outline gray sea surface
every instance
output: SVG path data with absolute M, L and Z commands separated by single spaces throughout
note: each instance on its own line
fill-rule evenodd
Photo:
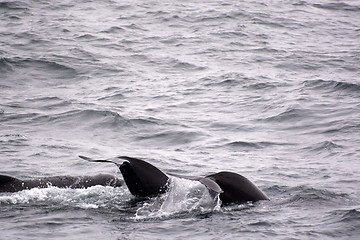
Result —
M 20 178 L 34 178 L 59 175 L 92 175 L 105 172 L 122 177 L 116 166 L 83 161 L 78 155 L 103 158 L 125 155 L 144 159 L 165 172 L 203 176 L 223 170 L 235 172 L 246 176 L 268 195 L 271 201 L 221 206 L 213 200 L 204 186 L 190 180 L 172 179 L 170 190 L 166 194 L 143 201 L 136 200 L 125 187 L 116 188 L 96 186 L 86 189 L 62 189 L 54 187 L 26 190 L 14 193 L 0 193 L 0 239 L 287 239 L 359 239 L 360 232 L 360 0 L 285 0 L 211 1 L 77 0 L 24 1 L 0 0 L 0 173 Z

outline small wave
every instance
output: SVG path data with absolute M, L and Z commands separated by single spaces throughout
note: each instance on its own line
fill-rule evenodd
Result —
M 172 67 L 173 68 L 182 70 L 191 71 L 196 71 L 205 70 L 206 68 L 207 67 L 198 66 L 194 64 L 191 63 L 178 60 L 172 60 L 170 63 L 170 64 Z
M 1 135 L 0 136 L 0 145 L 1 143 L 4 148 L 6 146 L 4 145 L 19 146 L 26 146 L 27 144 L 28 139 L 25 135 L 19 134 L 3 134 Z
M 227 86 L 229 87 L 238 85 L 239 81 L 238 81 L 234 79 L 227 79 L 223 80 L 213 84 L 209 84 L 212 85 L 223 86 Z
M 141 126 L 158 125 L 163 124 L 162 120 L 151 117 L 146 117 L 148 118 L 136 118 L 130 119 L 131 123 L 136 126 Z
M 352 221 L 358 222 L 360 219 L 360 210 L 358 209 L 353 209 L 349 210 L 343 210 L 341 211 L 342 215 L 340 221 L 343 222 L 354 222 Z
M 19 113 L 21 114 L 15 113 L 6 113 L 5 111 L 4 116 L 1 117 L 3 118 L 0 118 L 0 123 L 10 122 L 19 124 L 26 123 L 33 123 L 33 120 L 41 116 L 40 114 L 36 113 Z M 10 105 L 8 106 L 21 108 L 20 106 L 16 105 Z
M 134 60 L 143 62 L 145 65 L 154 66 L 161 69 L 161 71 L 163 71 L 167 73 L 169 72 L 186 71 L 192 72 L 201 71 L 207 69 L 207 67 L 199 66 L 197 64 L 170 57 L 152 57 L 148 55 L 136 53 L 136 54 L 131 55 L 131 56 Z
M 31 107 L 38 108 L 44 110 L 50 110 L 56 108 L 60 108 L 71 105 L 71 102 L 64 100 L 55 96 L 51 97 L 42 97 L 30 99 L 28 99 L 28 103 L 31 105 L 27 105 L 27 107 Z M 34 106 L 29 106 L 32 105 Z
M 73 110 L 57 114 L 49 115 L 39 115 L 32 119 L 32 124 L 39 124 L 43 125 L 44 123 L 49 124 L 57 124 L 61 125 L 65 124 L 68 127 L 77 126 L 82 125 L 95 128 L 99 127 L 100 128 L 107 127 L 114 128 L 126 125 L 126 126 L 131 125 L 131 122 L 127 119 L 119 115 L 117 112 L 102 110 L 87 109 L 85 110 Z
M 355 124 L 341 125 L 335 126 L 328 129 L 322 132 L 326 134 L 339 133 L 341 132 L 346 133 L 350 133 L 359 132 L 360 126 L 360 124 L 359 124 L 353 123 Z
M 330 212 L 325 216 L 324 217 L 324 221 L 327 225 L 331 225 L 331 229 L 333 229 L 330 233 L 335 236 L 336 236 L 340 229 L 344 231 L 344 226 L 349 226 L 350 229 L 354 229 L 354 228 L 358 229 L 360 218 L 360 212 L 358 208 L 352 208 L 350 209 L 340 209 L 334 210 Z
M 103 100 L 107 100 L 114 101 L 120 100 L 125 98 L 124 93 L 123 95 L 122 91 L 116 90 L 118 91 L 112 92 L 112 93 L 105 96 L 99 97 L 98 99 L 99 101 Z
M 15 113 L 5 113 L 1 119 L 0 117 L 0 122 L 10 122 L 20 124 L 25 123 L 30 125 L 39 126 L 51 126 L 55 125 L 58 126 L 62 126 L 66 128 L 71 128 L 75 126 L 79 127 L 82 126 L 85 128 L 109 128 L 111 129 L 116 128 L 120 128 L 124 126 L 133 126 L 130 120 L 121 116 L 116 112 L 104 110 L 84 109 L 86 110 L 72 110 L 54 114 L 48 113 L 49 114 L 31 112 L 33 113 L 25 113 L 21 114 Z M 57 108 L 60 106 L 60 110 L 64 105 L 69 105 L 66 101 L 56 101 L 53 103 L 48 103 L 40 108 L 46 110 Z
M 286 201 L 281 202 L 281 204 L 300 205 L 306 204 L 309 205 L 309 204 L 316 205 L 326 205 L 335 204 L 337 205 L 339 201 L 343 202 L 348 196 L 345 194 L 340 194 L 324 189 L 317 189 L 302 185 L 303 186 L 299 186 L 286 189 L 285 192 L 289 194 L 290 197 L 285 200 Z
M 93 35 L 89 34 L 85 34 L 78 36 L 77 39 L 86 40 L 97 40 L 97 37 Z
M 319 63 L 312 62 L 305 60 L 299 61 L 299 59 L 295 59 L 295 61 L 291 60 L 279 63 L 280 64 L 276 64 L 276 67 L 283 69 L 287 71 L 291 70 L 296 71 L 308 70 L 309 71 L 316 71 L 324 67 L 324 65 Z M 289 58 L 291 58 L 290 56 Z
M 331 141 L 324 141 L 310 146 L 305 148 L 306 149 L 313 152 L 320 153 L 326 151 L 326 152 L 335 150 L 336 149 L 342 149 L 343 147 L 343 146 L 336 144 Z
M 284 25 L 280 23 L 275 21 L 271 21 L 267 19 L 263 18 L 260 18 L 254 17 L 253 16 L 252 21 L 255 24 L 259 24 L 268 26 L 274 28 L 285 28 L 285 25 Z
M 182 36 L 177 36 L 173 37 L 169 38 L 169 37 L 161 39 L 160 42 L 165 44 L 174 45 L 180 44 L 184 39 Z
M 280 53 L 286 53 L 286 51 L 282 50 L 274 49 L 276 48 L 264 47 L 259 47 L 261 48 L 256 48 L 252 49 L 253 52 L 264 53 L 269 53 L 273 54 Z
M 22 71 L 27 68 L 32 69 L 32 71 L 36 70 L 40 72 L 46 72 L 51 74 L 51 77 L 60 79 L 64 79 L 72 78 L 76 76 L 77 72 L 74 68 L 58 63 L 54 61 L 43 59 L 37 59 L 25 58 L 27 59 L 19 58 L 9 58 L 5 59 L 6 63 L 11 65 L 12 66 L 12 70 L 14 71 L 18 69 Z M 0 64 L 4 65 L 5 64 L 0 62 Z
M 247 88 L 255 90 L 268 90 L 276 88 L 277 86 L 276 84 L 269 82 L 262 82 L 258 83 L 250 84 Z
M 144 134 L 136 137 L 136 141 L 142 142 L 147 144 L 150 142 L 156 142 L 156 145 L 162 144 L 167 145 L 176 145 L 189 144 L 200 139 L 205 135 L 201 132 L 189 131 L 166 130 L 161 132 L 148 134 Z
M 176 15 L 180 19 L 185 22 L 195 23 L 199 23 L 203 24 L 209 22 L 227 21 L 237 19 L 237 18 L 246 16 L 246 14 L 242 11 L 231 11 L 226 13 L 222 12 L 218 12 L 213 10 L 209 10 L 198 15 L 191 15 L 181 18 Z
M 231 142 L 224 145 L 225 147 L 229 147 L 233 149 L 234 150 L 241 150 L 258 149 L 262 149 L 268 147 L 275 146 L 290 145 L 287 143 L 280 143 L 263 141 L 261 142 L 253 142 L 237 141 L 233 141 L 235 142 Z
M 236 85 L 241 85 L 245 83 L 245 75 L 241 73 L 240 73 L 233 72 L 218 76 L 211 76 L 200 79 L 203 81 L 205 86 L 225 86 L 230 87 Z
M 233 148 L 262 148 L 262 147 L 260 143 L 250 142 L 238 141 L 234 141 L 236 142 L 232 142 L 225 145 L 228 146 L 229 146 Z
M 218 37 L 228 39 L 231 38 L 247 37 L 248 36 L 245 32 L 237 30 L 232 30 L 234 31 L 221 31 L 213 33 L 212 34 L 216 36 L 220 36 Z
M 123 28 L 116 26 L 112 26 L 114 27 L 111 27 L 108 29 L 104 31 L 101 32 L 106 33 L 107 33 L 111 34 L 116 33 L 116 34 L 121 33 L 125 31 Z
M 99 101 L 104 100 L 120 100 L 125 98 L 123 94 L 121 93 L 114 93 L 112 94 L 107 96 L 101 97 L 98 98 Z
M 233 72 L 218 76 L 211 76 L 200 79 L 203 81 L 205 86 L 213 86 L 232 87 L 237 86 L 241 87 L 245 89 L 254 90 L 268 90 L 273 89 L 278 87 L 279 86 L 266 77 L 264 76 L 260 76 L 256 78 L 250 78 L 241 73 L 240 73 Z
M 5 2 L 0 2 L 0 9 L 9 10 L 28 10 L 28 4 L 26 2 L 14 1 L 3 1 Z
M 118 4 L 122 4 L 124 5 L 119 5 L 115 6 L 115 9 L 118 10 L 129 10 L 135 6 L 132 4 L 120 3 L 116 3 Z
M 360 11 L 360 7 L 358 6 L 352 5 L 342 2 L 332 2 L 334 3 L 317 4 L 313 4 L 314 7 L 327 10 L 331 10 L 352 11 Z
M 5 58 L 1 58 L 0 61 L 0 71 L 3 73 L 9 72 L 13 70 L 13 68 L 10 62 Z
M 148 31 L 139 24 L 131 23 L 132 24 L 125 25 L 122 27 L 133 30 Z
M 288 108 L 288 109 L 280 113 L 270 117 L 266 118 L 265 121 L 274 122 L 292 122 L 296 121 L 297 122 L 306 118 L 306 117 L 311 115 L 311 111 L 309 110 L 297 108 Z
M 344 82 L 335 81 L 317 80 L 308 80 L 303 83 L 304 87 L 307 88 L 317 90 L 326 90 L 332 92 L 346 92 L 359 93 L 360 91 L 360 84 Z

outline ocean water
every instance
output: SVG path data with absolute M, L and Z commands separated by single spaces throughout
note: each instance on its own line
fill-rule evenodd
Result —
M 142 158 L 166 172 L 195 175 L 204 175 L 224 170 L 236 172 L 247 177 L 266 193 L 271 200 L 225 207 L 211 197 L 200 183 L 172 178 L 169 193 L 144 201 L 135 200 L 126 188 L 94 187 L 87 189 L 60 189 L 55 187 L 27 190 L 15 193 L 0 193 L 0 239 L 296 239 L 359 239 L 360 229 L 360 1 L 351 0 L 218 1 L 149 1 L 91 0 L 13 1 L 0 0 L 0 173 L 22 178 L 61 175 L 93 175 L 99 173 L 121 174 L 115 166 L 86 162 L 76 156 L 107 157 L 125 155 Z

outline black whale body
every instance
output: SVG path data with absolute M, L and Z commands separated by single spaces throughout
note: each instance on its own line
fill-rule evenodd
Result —
M 97 160 L 82 156 L 78 156 L 81 158 L 93 162 L 103 162 L 114 163 L 119 167 L 129 191 L 134 195 L 140 197 L 151 197 L 165 192 L 168 188 L 169 177 L 159 169 L 147 162 L 139 159 L 123 156 L 109 159 Z M 215 192 L 220 194 L 220 198 L 223 204 L 254 202 L 261 200 L 269 200 L 265 193 L 264 193 L 248 179 L 239 174 L 231 172 L 219 172 L 205 177 L 191 176 L 186 176 L 174 174 L 169 174 L 169 175 L 198 181 L 205 185 L 211 193 Z
M 122 180 L 117 178 L 112 175 L 106 174 L 97 174 L 99 175 L 75 177 L 71 176 L 58 176 L 41 178 L 27 179 L 22 180 L 9 176 L 4 175 L 0 175 L 0 192 L 15 192 L 28 189 L 37 188 L 45 188 L 51 186 L 62 188 L 86 188 L 97 185 L 117 187 L 122 186 Z
M 237 203 L 250 202 L 248 201 L 255 202 L 261 200 L 269 200 L 269 198 L 256 186 L 249 180 L 243 176 L 239 174 L 231 172 L 221 172 L 206 176 L 206 178 L 209 178 L 215 181 L 220 187 L 224 191 L 220 194 L 220 198 L 223 204 Z
M 167 189 L 167 183 L 169 178 L 161 171 L 152 165 L 142 160 L 128 157 L 124 157 L 123 159 L 128 161 L 124 161 L 119 167 L 122 174 L 125 182 L 128 187 L 130 192 L 134 195 L 140 197 L 149 197 L 158 195 L 160 193 L 164 193 Z

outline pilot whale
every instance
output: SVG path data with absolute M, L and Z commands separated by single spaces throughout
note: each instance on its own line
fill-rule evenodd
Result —
M 168 189 L 169 176 L 179 177 L 191 180 L 198 181 L 207 187 L 211 194 L 218 193 L 223 205 L 224 204 L 254 202 L 261 200 L 269 200 L 266 194 L 259 189 L 258 187 L 245 177 L 236 173 L 223 171 L 203 177 L 199 176 L 189 176 L 170 173 L 166 174 L 151 164 L 143 160 L 126 156 L 122 156 L 106 159 L 94 159 L 83 156 L 78 156 L 83 159 L 92 162 L 103 162 L 116 164 L 119 168 L 123 176 L 125 182 L 132 195 L 139 197 L 151 197 L 166 192 Z
M 106 174 L 100 174 L 92 176 L 81 176 L 77 177 L 69 176 L 59 176 L 39 178 L 29 179 L 25 179 L 23 180 L 9 176 L 4 175 L 0 175 L 0 192 L 15 192 L 28 189 L 37 188 L 45 188 L 51 186 L 62 188 L 86 188 L 97 185 L 119 187 L 123 185 L 123 181 L 112 175 Z

